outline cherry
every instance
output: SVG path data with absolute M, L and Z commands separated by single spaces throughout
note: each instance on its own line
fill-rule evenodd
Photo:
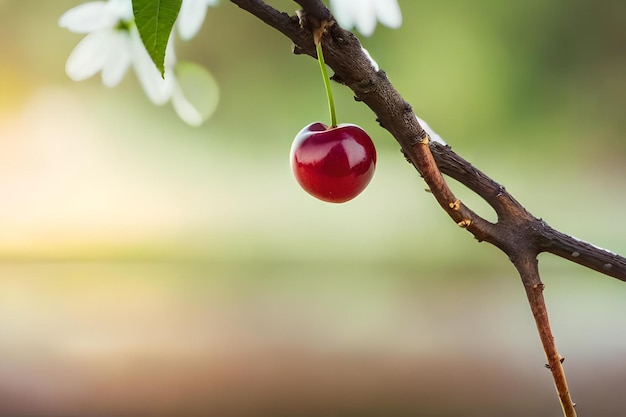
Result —
M 374 174 L 376 159 L 376 151 L 373 143 L 367 133 L 361 128 L 352 124 L 340 124 L 334 127 L 329 127 L 320 122 L 315 122 L 303 128 L 296 136 L 292 144 L 290 160 L 293 173 L 296 179 L 305 191 L 321 200 L 336 203 L 341 203 L 353 199 L 365 189 Z
M 314 41 L 327 97 L 331 119 L 330 127 L 320 122 L 310 124 L 303 128 L 296 136 L 292 144 L 290 158 L 293 174 L 302 188 L 310 194 L 324 201 L 336 203 L 341 203 L 352 199 L 362 192 L 369 183 L 373 175 L 376 161 L 376 153 L 374 145 L 367 133 L 358 126 L 351 124 L 337 124 L 334 102 L 330 81 L 324 60 L 321 39 L 326 26 L 322 26 L 314 32 Z

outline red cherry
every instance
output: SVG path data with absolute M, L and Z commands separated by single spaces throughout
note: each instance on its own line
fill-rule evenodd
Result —
M 297 134 L 292 144 L 290 160 L 293 173 L 296 179 L 305 191 L 317 198 L 327 202 L 340 203 L 353 199 L 365 189 L 374 174 L 376 159 L 376 151 L 373 143 L 365 131 L 356 125 L 348 124 L 341 124 L 336 127 L 329 127 L 322 123 L 316 122 L 305 127 Z

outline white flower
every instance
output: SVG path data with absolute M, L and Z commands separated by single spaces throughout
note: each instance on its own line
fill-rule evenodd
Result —
M 176 24 L 179 35 L 183 40 L 189 40 L 193 38 L 201 28 L 206 15 L 207 8 L 211 6 L 216 6 L 219 0 L 183 0 Z
M 86 3 L 69 10 L 59 18 L 59 25 L 75 33 L 87 34 L 72 51 L 66 63 L 66 72 L 73 81 L 81 81 L 101 72 L 103 84 L 109 87 L 118 85 L 128 70 L 132 66 L 145 93 L 154 104 L 162 105 L 171 100 L 178 115 L 190 125 L 198 126 L 214 111 L 217 94 L 217 86 L 210 74 L 193 78 L 194 85 L 183 88 L 177 78 L 177 62 L 172 35 L 170 36 L 165 55 L 165 77 L 162 77 L 144 46 L 134 22 L 131 0 L 110 0 Z M 195 96 L 193 105 L 188 99 L 184 92 L 192 93 L 197 90 L 212 94 L 210 105 L 206 104 L 208 100 L 198 100 Z M 214 0 L 186 0 L 185 3 L 203 3 L 205 10 L 207 4 Z
M 331 9 L 336 20 L 341 26 L 350 29 L 355 26 L 364 36 L 369 36 L 373 34 L 377 21 L 384 25 L 394 29 L 400 27 L 402 20 L 402 15 L 397 0 L 330 0 Z
M 69 10 L 60 17 L 59 22 L 60 26 L 76 33 L 86 33 L 85 38 L 77 45 L 68 58 L 66 65 L 66 73 L 73 81 L 82 81 L 101 71 L 103 83 L 110 88 L 119 84 L 131 63 L 133 39 L 130 35 L 129 31 L 118 28 L 132 19 L 132 10 L 130 1 L 111 0 L 107 2 L 101 1 L 82 4 Z

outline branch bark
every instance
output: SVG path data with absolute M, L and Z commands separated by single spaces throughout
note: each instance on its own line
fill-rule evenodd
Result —
M 626 258 L 559 232 L 531 214 L 502 186 L 458 155 L 449 147 L 431 141 L 414 114 L 411 107 L 394 88 L 384 71 L 375 69 L 363 51 L 357 37 L 335 24 L 328 28 L 322 42 L 326 62 L 335 72 L 333 79 L 349 87 L 355 93 L 355 99 L 364 103 L 375 113 L 381 126 L 390 132 L 400 145 L 405 156 L 421 174 L 440 206 L 458 225 L 468 230 L 479 241 L 489 242 L 502 250 L 515 266 L 524 285 L 565 416 L 572 417 L 576 415 L 569 393 L 561 361 L 554 342 L 543 297 L 543 286 L 538 270 L 537 254 L 547 252 L 626 282 Z M 300 18 L 281 13 L 259 0 L 230 0 L 287 37 L 294 43 L 294 52 L 317 57 L 310 27 L 302 27 Z M 497 213 L 497 223 L 485 220 L 456 198 L 444 180 L 442 173 L 458 181 L 484 199 Z M 320 0 L 297 0 L 309 20 L 308 25 L 333 18 Z
M 569 417 L 576 417 L 575 404 L 572 402 L 564 370 L 562 365 L 564 358 L 558 353 L 549 321 L 548 314 L 543 295 L 544 286 L 541 281 L 538 269 L 538 262 L 536 256 L 528 256 L 528 251 L 521 251 L 520 255 L 511 258 L 512 263 L 514 264 L 521 276 L 541 340 L 547 360 L 546 367 L 551 371 L 555 385 L 563 411 L 564 416 Z

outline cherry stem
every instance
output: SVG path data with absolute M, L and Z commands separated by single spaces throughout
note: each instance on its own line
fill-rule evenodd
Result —
M 320 66 L 328 100 L 328 102 L 331 120 L 331 128 L 337 127 L 337 122 L 335 109 L 334 100 L 332 92 L 330 79 L 327 71 L 323 55 L 322 49 L 321 42 L 317 42 L 316 47 L 317 55 Z

